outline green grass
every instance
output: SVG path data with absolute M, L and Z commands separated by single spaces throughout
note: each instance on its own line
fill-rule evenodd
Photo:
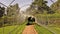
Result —
M 6 34 L 10 31 L 14 29 L 16 26 L 8 26 L 0 28 L 0 34 L 3 34 L 3 28 L 4 30 L 4 34 Z
M 26 25 L 21 26 L 20 29 L 15 33 L 19 34 L 23 34 L 22 33 Z
M 22 25 L 21 25 L 16 29 L 9 34 L 22 34 L 22 32 L 25 26 L 25 24 L 24 24 Z
M 4 27 L 4 34 L 21 34 L 26 24 L 27 23 L 22 23 L 24 24 L 18 25 L 11 26 L 1 27 L 0 30 L 0 34 L 3 34 L 3 29 Z M 15 30 L 15 28 L 16 28 L 16 29 Z
M 45 28 L 38 25 L 35 25 L 35 28 L 38 33 L 39 34 L 54 34 Z
M 3 30 L 4 29 L 0 28 L 0 34 L 3 34 Z
M 52 27 L 48 27 L 48 28 L 57 34 L 60 34 L 60 29 L 57 25 L 57 27 L 52 26 L 54 27 L 50 26 Z

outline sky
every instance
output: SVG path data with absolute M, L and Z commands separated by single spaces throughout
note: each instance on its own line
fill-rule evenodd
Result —
M 50 6 L 58 0 L 52 0 L 53 2 L 50 1 L 50 0 L 46 0 L 48 1 L 47 5 Z
M 22 9 L 20 10 L 23 10 L 27 8 L 28 6 L 29 8 L 29 4 L 30 6 L 33 1 L 34 0 L 15 0 L 12 4 L 12 5 L 18 3 L 20 8 Z M 0 0 L 0 2 L 6 5 L 6 6 L 10 6 L 8 5 L 14 0 Z M 53 4 L 50 0 L 46 0 L 48 1 L 47 5 L 50 6 Z M 58 0 L 53 0 L 55 2 Z M 0 5 L 1 5 L 1 4 L 0 3 Z M 28 5 L 27 6 L 27 4 L 28 4 Z

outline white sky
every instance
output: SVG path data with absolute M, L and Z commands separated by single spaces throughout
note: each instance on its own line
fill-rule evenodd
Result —
M 48 1 L 47 5 L 50 6 L 54 3 L 49 0 L 46 1 Z M 58 0 L 51 0 L 55 2 Z
M 23 5 L 31 4 L 33 0 L 16 0 L 11 4 L 14 4 L 18 3 L 19 5 L 19 7 L 23 8 L 20 10 L 23 10 L 27 8 L 28 7 Z M 8 6 L 11 2 L 13 0 L 0 0 L 0 2 Z M 52 5 L 50 4 L 54 4 L 49 0 L 46 0 L 48 1 L 47 5 L 50 6 Z M 56 2 L 56 0 L 54 0 L 52 1 Z M 29 5 L 28 6 L 29 8 Z M 23 6 L 25 7 L 22 7 Z

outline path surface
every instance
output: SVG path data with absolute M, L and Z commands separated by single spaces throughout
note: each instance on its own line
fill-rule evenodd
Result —
M 27 25 L 22 33 L 23 34 L 38 34 L 36 31 L 34 27 L 34 25 L 28 25 L 28 27 Z

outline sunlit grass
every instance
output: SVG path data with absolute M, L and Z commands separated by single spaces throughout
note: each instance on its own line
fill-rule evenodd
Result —
M 12 34 L 17 34 L 22 33 L 23 29 L 24 29 L 25 25 L 22 25 L 18 26 L 19 27 L 10 33 Z
M 38 33 L 39 34 L 54 34 L 52 32 L 45 28 L 38 25 L 35 25 L 35 28 Z
M 16 25 L 9 26 L 1 27 L 0 30 L 0 34 L 4 34 L 2 33 L 7 34 L 22 34 L 22 32 L 26 24 L 27 23 L 22 23 L 24 24 Z M 3 29 L 4 29 L 4 30 L 3 31 Z
M 56 33 L 54 34 L 60 34 L 60 29 L 57 25 L 57 27 L 51 27 L 53 26 L 49 27 L 48 28 L 54 32 Z
M 0 34 L 3 34 L 4 31 L 4 34 L 8 34 L 8 32 L 12 30 L 17 26 L 8 26 L 0 28 Z

